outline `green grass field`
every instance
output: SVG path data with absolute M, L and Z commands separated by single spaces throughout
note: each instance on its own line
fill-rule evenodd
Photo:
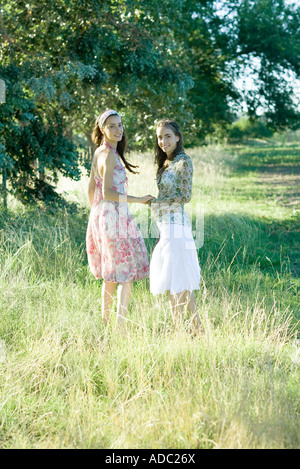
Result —
M 148 279 L 135 283 L 129 311 L 127 337 L 120 336 L 113 323 L 107 327 L 102 324 L 100 306 L 101 282 L 96 282 L 88 270 L 85 248 L 85 235 L 89 212 L 86 174 L 78 183 L 61 178 L 58 190 L 79 206 L 77 211 L 24 208 L 13 200 L 9 200 L 9 212 L 0 214 L 0 288 L 1 296 L 0 349 L 0 448 L 235 448 L 300 448 L 300 348 L 298 335 L 300 315 L 298 295 L 300 263 L 299 232 L 299 190 L 300 146 L 284 146 L 228 147 L 214 146 L 187 150 L 194 162 L 193 198 L 188 208 L 192 217 L 200 207 L 204 212 L 203 223 L 204 244 L 198 251 L 202 276 L 201 289 L 196 295 L 205 335 L 194 340 L 183 330 L 175 334 L 166 296 L 154 297 L 150 294 Z M 156 194 L 151 154 L 132 154 L 131 160 L 140 164 L 140 176 L 129 175 L 129 193 L 133 195 Z M 132 205 L 131 210 L 139 221 L 146 219 L 149 208 Z M 156 240 L 149 237 L 146 241 L 150 257 Z

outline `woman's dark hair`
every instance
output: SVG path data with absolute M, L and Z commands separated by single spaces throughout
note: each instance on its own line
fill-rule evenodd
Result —
M 156 130 L 161 127 L 169 127 L 179 139 L 177 145 L 172 154 L 170 160 L 174 159 L 176 155 L 184 151 L 183 146 L 183 138 L 178 124 L 176 121 L 169 119 L 163 119 L 158 122 L 156 126 Z M 156 134 L 155 153 L 155 164 L 157 164 L 157 177 L 162 175 L 164 169 L 164 164 L 167 158 L 167 154 L 159 147 L 158 142 L 157 136 Z
M 138 166 L 132 164 L 125 159 L 124 154 L 127 148 L 127 139 L 124 127 L 123 128 L 123 134 L 122 139 L 121 141 L 117 143 L 117 151 L 123 162 L 127 170 L 134 174 L 135 174 L 139 173 L 132 168 L 138 168 Z M 104 139 L 104 135 L 101 131 L 99 126 L 99 122 L 101 114 L 97 117 L 92 134 L 92 138 L 93 142 L 97 144 L 98 148 L 101 145 Z M 110 114 L 109 118 L 112 115 L 118 115 L 117 113 L 115 114 Z M 105 120 L 103 124 L 107 121 Z

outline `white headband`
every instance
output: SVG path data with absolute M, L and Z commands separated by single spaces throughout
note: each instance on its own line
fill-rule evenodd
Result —
M 119 115 L 117 116 L 121 117 L 119 113 L 117 111 L 113 110 L 107 110 L 102 114 L 100 115 L 98 123 L 99 123 L 99 127 L 101 128 L 106 120 L 110 115 Z

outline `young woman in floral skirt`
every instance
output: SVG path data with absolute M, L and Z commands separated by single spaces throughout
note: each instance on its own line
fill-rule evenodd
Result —
M 91 209 L 86 238 L 88 261 L 92 273 L 96 279 L 103 279 L 102 292 L 102 318 L 105 323 L 109 323 L 116 285 L 118 285 L 117 298 L 117 323 L 124 331 L 127 310 L 131 293 L 133 281 L 139 280 L 149 275 L 149 264 L 147 250 L 141 233 L 128 209 L 128 203 L 138 203 L 147 204 L 153 197 L 149 195 L 142 197 L 127 196 L 127 178 L 125 168 L 133 174 L 136 167 L 127 161 L 124 156 L 126 144 L 126 138 L 121 117 L 117 111 L 107 110 L 97 118 L 92 136 L 93 140 L 98 146 L 93 157 L 88 192 Z

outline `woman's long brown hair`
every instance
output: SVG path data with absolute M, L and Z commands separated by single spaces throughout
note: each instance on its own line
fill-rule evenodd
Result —
M 170 159 L 174 159 L 176 155 L 184 151 L 183 146 L 183 138 L 178 124 L 176 121 L 169 119 L 163 119 L 158 122 L 156 126 L 156 130 L 161 127 L 169 127 L 173 131 L 175 135 L 179 137 L 179 140 L 176 147 L 173 152 Z M 161 178 L 162 175 L 165 169 L 164 166 L 165 162 L 167 159 L 167 154 L 159 147 L 158 142 L 157 136 L 156 134 L 155 155 L 155 164 L 157 164 L 157 171 L 156 175 Z
M 134 171 L 134 168 L 138 168 L 138 166 L 134 165 L 126 160 L 124 154 L 127 148 L 127 139 L 124 127 L 123 128 L 123 134 L 122 139 L 121 141 L 117 143 L 117 151 L 125 166 L 127 170 L 134 174 L 138 174 L 138 171 Z M 104 139 L 104 135 L 101 131 L 99 125 L 99 121 L 101 114 L 97 117 L 95 124 L 92 134 L 92 138 L 93 142 L 97 144 L 98 147 L 103 143 Z M 117 115 L 117 113 L 115 114 L 110 114 L 113 115 Z

